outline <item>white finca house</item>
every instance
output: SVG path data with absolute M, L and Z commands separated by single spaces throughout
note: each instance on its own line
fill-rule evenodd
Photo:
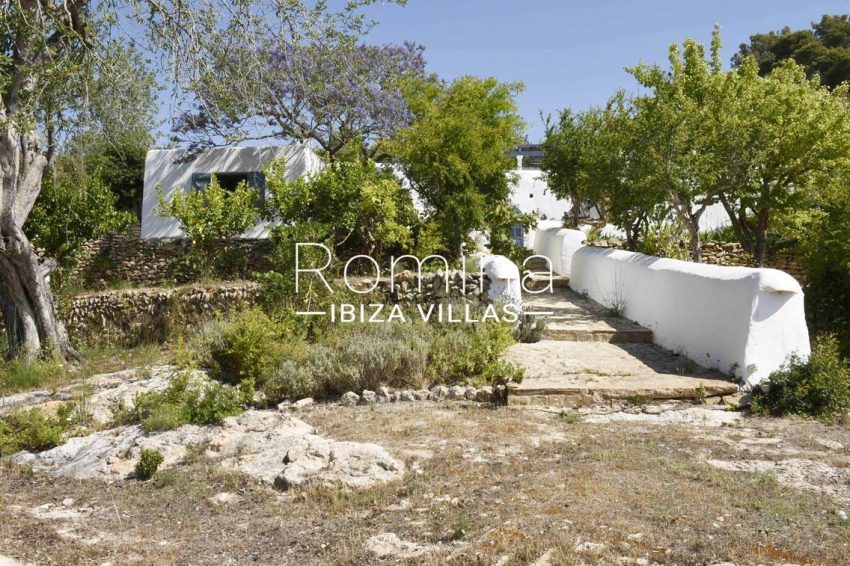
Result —
M 146 240 L 183 237 L 178 221 L 172 217 L 164 217 L 158 214 L 157 188 L 161 188 L 165 197 L 169 198 L 177 191 L 188 192 L 205 189 L 214 174 L 224 188 L 234 188 L 240 181 L 245 181 L 265 198 L 265 176 L 262 169 L 269 163 L 278 159 L 286 159 L 286 177 L 291 180 L 323 168 L 323 162 L 306 143 L 287 146 L 260 146 L 213 148 L 193 156 L 185 150 L 175 149 L 149 151 L 146 158 L 142 209 L 141 238 Z M 274 222 L 262 221 L 240 236 L 247 239 L 266 238 Z

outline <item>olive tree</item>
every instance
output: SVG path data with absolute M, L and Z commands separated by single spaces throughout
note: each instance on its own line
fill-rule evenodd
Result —
M 124 67 L 108 56 L 110 43 L 146 41 L 159 56 L 155 58 L 175 80 L 175 94 L 185 93 L 186 85 L 208 68 L 210 56 L 224 45 L 235 45 L 246 37 L 274 35 L 281 43 L 300 41 L 361 29 L 365 23 L 357 8 L 371 1 L 349 2 L 339 13 L 329 13 L 324 3 L 310 3 L 297 0 L 198 0 L 191 2 L 180 0 L 11 0 L 0 5 L 0 207 L 0 302 L 11 354 L 33 357 L 46 350 L 67 358 L 75 355 L 66 331 L 57 315 L 46 272 L 22 226 L 40 193 L 45 169 L 49 163 L 50 129 L 44 116 L 82 116 L 89 90 L 86 77 L 109 76 L 125 81 L 135 80 Z M 121 24 L 133 26 L 141 33 L 129 33 Z M 115 105 L 128 103 L 116 98 Z

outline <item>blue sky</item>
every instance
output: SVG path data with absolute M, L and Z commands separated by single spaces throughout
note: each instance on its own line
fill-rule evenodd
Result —
M 754 33 L 780 29 L 787 25 L 794 29 L 806 28 L 825 13 L 838 14 L 850 13 L 850 0 L 832 1 L 780 0 L 648 0 L 638 1 L 616 0 L 581 1 L 559 0 L 537 0 L 530 2 L 498 0 L 409 0 L 406 7 L 378 4 L 367 12 L 380 23 L 366 38 L 369 43 L 397 42 L 411 40 L 425 45 L 429 69 L 447 79 L 467 74 L 493 76 L 504 81 L 521 81 L 526 86 L 519 99 L 520 112 L 529 124 L 528 136 L 531 141 L 538 141 L 543 134 L 540 112 L 553 113 L 564 107 L 581 109 L 602 103 L 619 88 L 635 86 L 622 68 L 641 62 L 666 63 L 667 46 L 690 37 L 707 44 L 714 24 L 721 24 L 726 65 L 739 45 Z

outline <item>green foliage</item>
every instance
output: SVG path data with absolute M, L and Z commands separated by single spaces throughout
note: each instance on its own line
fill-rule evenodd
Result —
M 286 347 L 287 328 L 273 320 L 260 309 L 254 308 L 241 311 L 224 320 L 209 323 L 195 345 L 200 354 L 199 363 L 209 369 L 212 376 L 217 379 L 232 384 L 238 384 L 250 379 L 261 386 L 275 368 Z
M 832 421 L 850 408 L 850 368 L 846 359 L 841 358 L 838 342 L 831 336 L 823 336 L 815 341 L 811 357 L 806 361 L 795 357 L 783 368 L 771 374 L 767 382 L 767 392 L 756 389 L 753 396 L 752 409 L 757 414 L 782 416 L 792 414 L 817 418 L 826 421 Z
M 226 417 L 240 414 L 245 406 L 252 401 L 254 389 L 252 380 L 247 380 L 244 387 L 233 387 L 193 377 L 190 372 L 184 372 L 173 378 L 165 390 L 139 393 L 135 399 L 133 408 L 119 415 L 116 420 L 123 423 L 139 423 L 145 432 L 158 432 L 173 429 L 186 424 L 207 425 L 219 425 Z
M 241 378 L 240 389 L 246 397 L 255 377 L 257 385 L 272 403 L 286 398 L 340 394 L 350 390 L 375 389 L 381 386 L 418 389 L 435 382 L 450 383 L 454 382 L 497 383 L 521 379 L 521 371 L 497 358 L 514 340 L 511 325 L 495 323 L 430 325 L 418 322 L 375 324 L 346 324 L 328 328 L 308 342 L 304 334 L 280 334 L 280 324 L 255 312 L 203 327 L 185 340 L 182 357 L 203 365 L 204 360 L 222 359 L 222 352 L 228 352 L 229 373 L 218 374 L 227 379 Z M 195 398 L 192 387 L 185 383 L 171 386 L 168 391 L 141 398 L 132 421 L 140 421 L 150 430 L 169 428 L 197 420 L 190 411 L 197 403 L 183 401 L 184 397 Z M 271 331 L 262 330 L 263 326 L 275 329 Z
M 736 238 L 762 264 L 767 256 L 768 232 L 791 211 L 807 208 L 810 196 L 823 190 L 825 176 L 842 170 L 850 154 L 850 112 L 846 85 L 830 90 L 814 79 L 808 79 L 803 69 L 788 61 L 775 66 L 771 73 L 761 78 L 755 60 L 744 57 L 736 69 L 724 72 L 720 59 L 720 35 L 715 29 L 709 52 L 693 40 L 669 47 L 669 69 L 656 65 L 639 65 L 629 70 L 644 93 L 637 96 L 615 95 L 604 109 L 595 109 L 579 115 L 564 111 L 557 125 L 548 126 L 544 167 L 557 194 L 596 205 L 605 219 L 625 229 L 630 249 L 637 249 L 638 238 L 650 233 L 651 227 L 675 221 L 688 231 L 692 258 L 699 259 L 700 242 L 699 221 L 708 206 L 721 202 L 728 212 Z
M 800 212 L 795 218 L 800 234 L 798 247 L 802 252 L 807 272 L 807 284 L 805 288 L 806 309 L 810 329 L 815 333 L 835 332 L 844 356 L 850 357 L 850 237 L 850 189 L 845 175 L 835 175 L 827 190 L 823 191 L 815 207 Z
M 233 191 L 229 191 L 222 187 L 213 175 L 210 185 L 204 189 L 186 193 L 176 190 L 170 200 L 166 199 L 160 188 L 158 188 L 159 215 L 172 216 L 178 220 L 185 235 L 191 242 L 194 249 L 198 252 L 202 272 L 208 274 L 212 272 L 216 252 L 227 248 L 228 240 L 244 232 L 258 222 L 261 216 L 261 211 L 257 205 L 258 195 L 256 190 L 250 187 L 244 182 L 239 183 Z
M 150 449 L 143 449 L 140 454 L 139 459 L 135 467 L 135 478 L 142 481 L 146 481 L 153 477 L 159 467 L 164 461 L 164 456 L 158 450 Z
M 437 222 L 446 247 L 445 252 L 453 256 L 460 256 L 461 246 L 472 231 L 490 231 L 490 235 L 507 233 L 510 225 L 517 219 L 510 213 L 511 180 L 509 174 L 514 164 L 505 154 L 521 140 L 520 134 L 523 124 L 517 112 L 515 98 L 522 86 L 515 83 L 500 83 L 493 78 L 482 79 L 466 76 L 446 85 L 436 80 L 408 84 L 406 97 L 416 119 L 410 126 L 401 130 L 388 149 L 402 165 L 404 172 L 426 207 L 427 221 Z
M 688 259 L 687 248 L 682 245 L 687 236 L 686 231 L 682 230 L 680 226 L 676 224 L 665 223 L 660 225 L 654 224 L 647 227 L 644 234 L 643 238 L 637 247 L 636 251 L 653 256 L 677 259 Z
M 831 88 L 850 80 L 850 22 L 847 15 L 824 15 L 819 23 L 813 23 L 810 30 L 792 30 L 786 27 L 781 30 L 751 35 L 749 44 L 742 44 L 738 52 L 733 58 L 733 64 L 738 67 L 747 57 L 753 57 L 758 65 L 759 74 L 763 76 L 767 75 L 785 60 L 790 58 L 803 67 L 809 77 L 818 77 L 821 82 Z
M 59 418 L 48 416 L 39 407 L 31 409 L 20 409 L 0 418 L 0 456 L 5 456 L 23 450 L 34 452 L 44 451 L 64 443 L 64 435 L 67 425 Z
M 269 201 L 272 216 L 288 224 L 308 222 L 315 226 L 324 226 L 329 230 L 319 241 L 332 240 L 335 250 L 346 249 L 352 254 L 361 253 L 372 254 L 385 252 L 391 249 L 406 249 L 411 243 L 411 228 L 418 220 L 409 191 L 403 188 L 391 171 L 381 169 L 371 162 L 333 162 L 319 172 L 290 181 L 285 179 L 285 161 L 271 163 L 266 172 L 267 186 L 271 197 Z
M 64 368 L 55 360 L 38 360 L 30 361 L 19 359 L 6 361 L 0 361 L 0 396 L 20 391 L 53 385 L 64 373 Z
M 496 384 L 511 381 L 518 382 L 522 381 L 522 370 L 499 359 L 500 354 L 514 342 L 512 326 L 504 323 L 487 322 L 478 324 L 434 326 L 429 363 L 429 370 L 434 380 L 441 383 L 462 383 L 468 381 L 477 384 Z
M 546 318 L 528 315 L 523 315 L 519 324 L 514 331 L 514 338 L 517 342 L 524 343 L 535 343 L 540 341 L 543 337 L 545 333 L 547 325 Z
M 74 264 L 84 243 L 108 233 L 126 229 L 133 221 L 133 214 L 117 210 L 117 197 L 103 180 L 98 170 L 90 174 L 80 176 L 72 175 L 46 176 L 42 184 L 42 191 L 25 224 L 26 232 L 36 246 L 43 248 L 49 257 L 55 258 L 63 268 Z

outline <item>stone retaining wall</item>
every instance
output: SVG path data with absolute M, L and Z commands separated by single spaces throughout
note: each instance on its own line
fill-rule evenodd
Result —
M 170 283 L 184 284 L 195 279 L 190 270 L 182 269 L 174 263 L 189 251 L 190 245 L 186 239 L 142 240 L 140 236 L 140 225 L 133 225 L 126 233 L 112 233 L 84 245 L 80 261 L 70 275 L 93 288 L 106 288 L 112 282 L 126 282 L 139 286 L 155 286 Z M 264 240 L 236 240 L 231 243 L 231 248 L 242 251 L 245 260 L 244 265 L 235 266 L 233 276 L 244 276 L 254 271 L 267 271 L 270 266 L 267 258 L 271 248 L 271 242 Z
M 152 288 L 111 291 L 81 295 L 74 298 L 64 316 L 70 335 L 77 340 L 107 341 L 130 345 L 147 341 L 164 341 L 174 326 L 190 326 L 215 313 L 241 309 L 254 305 L 260 297 L 260 287 L 254 282 L 240 282 L 216 285 L 175 288 Z
M 72 337 L 78 341 L 104 341 L 130 345 L 147 341 L 161 342 L 167 339 L 172 328 L 191 326 L 217 313 L 247 308 L 257 304 L 261 294 L 261 287 L 255 282 L 234 282 L 212 285 L 171 288 L 148 288 L 108 291 L 79 295 L 63 308 L 63 318 Z M 376 300 L 424 304 L 446 300 L 466 300 L 476 303 L 488 303 L 487 294 L 490 283 L 488 278 L 484 277 L 484 293 L 479 289 L 481 274 L 472 272 L 464 277 L 460 271 L 449 271 L 448 276 L 450 284 L 446 293 L 443 273 L 423 273 L 422 290 L 418 291 L 418 277 L 413 271 L 405 271 L 396 275 L 395 291 L 390 292 L 388 280 L 381 279 L 375 291 L 382 297 Z M 362 289 L 370 288 L 374 282 L 364 278 L 356 283 Z M 336 288 L 342 288 L 342 282 L 335 282 Z

